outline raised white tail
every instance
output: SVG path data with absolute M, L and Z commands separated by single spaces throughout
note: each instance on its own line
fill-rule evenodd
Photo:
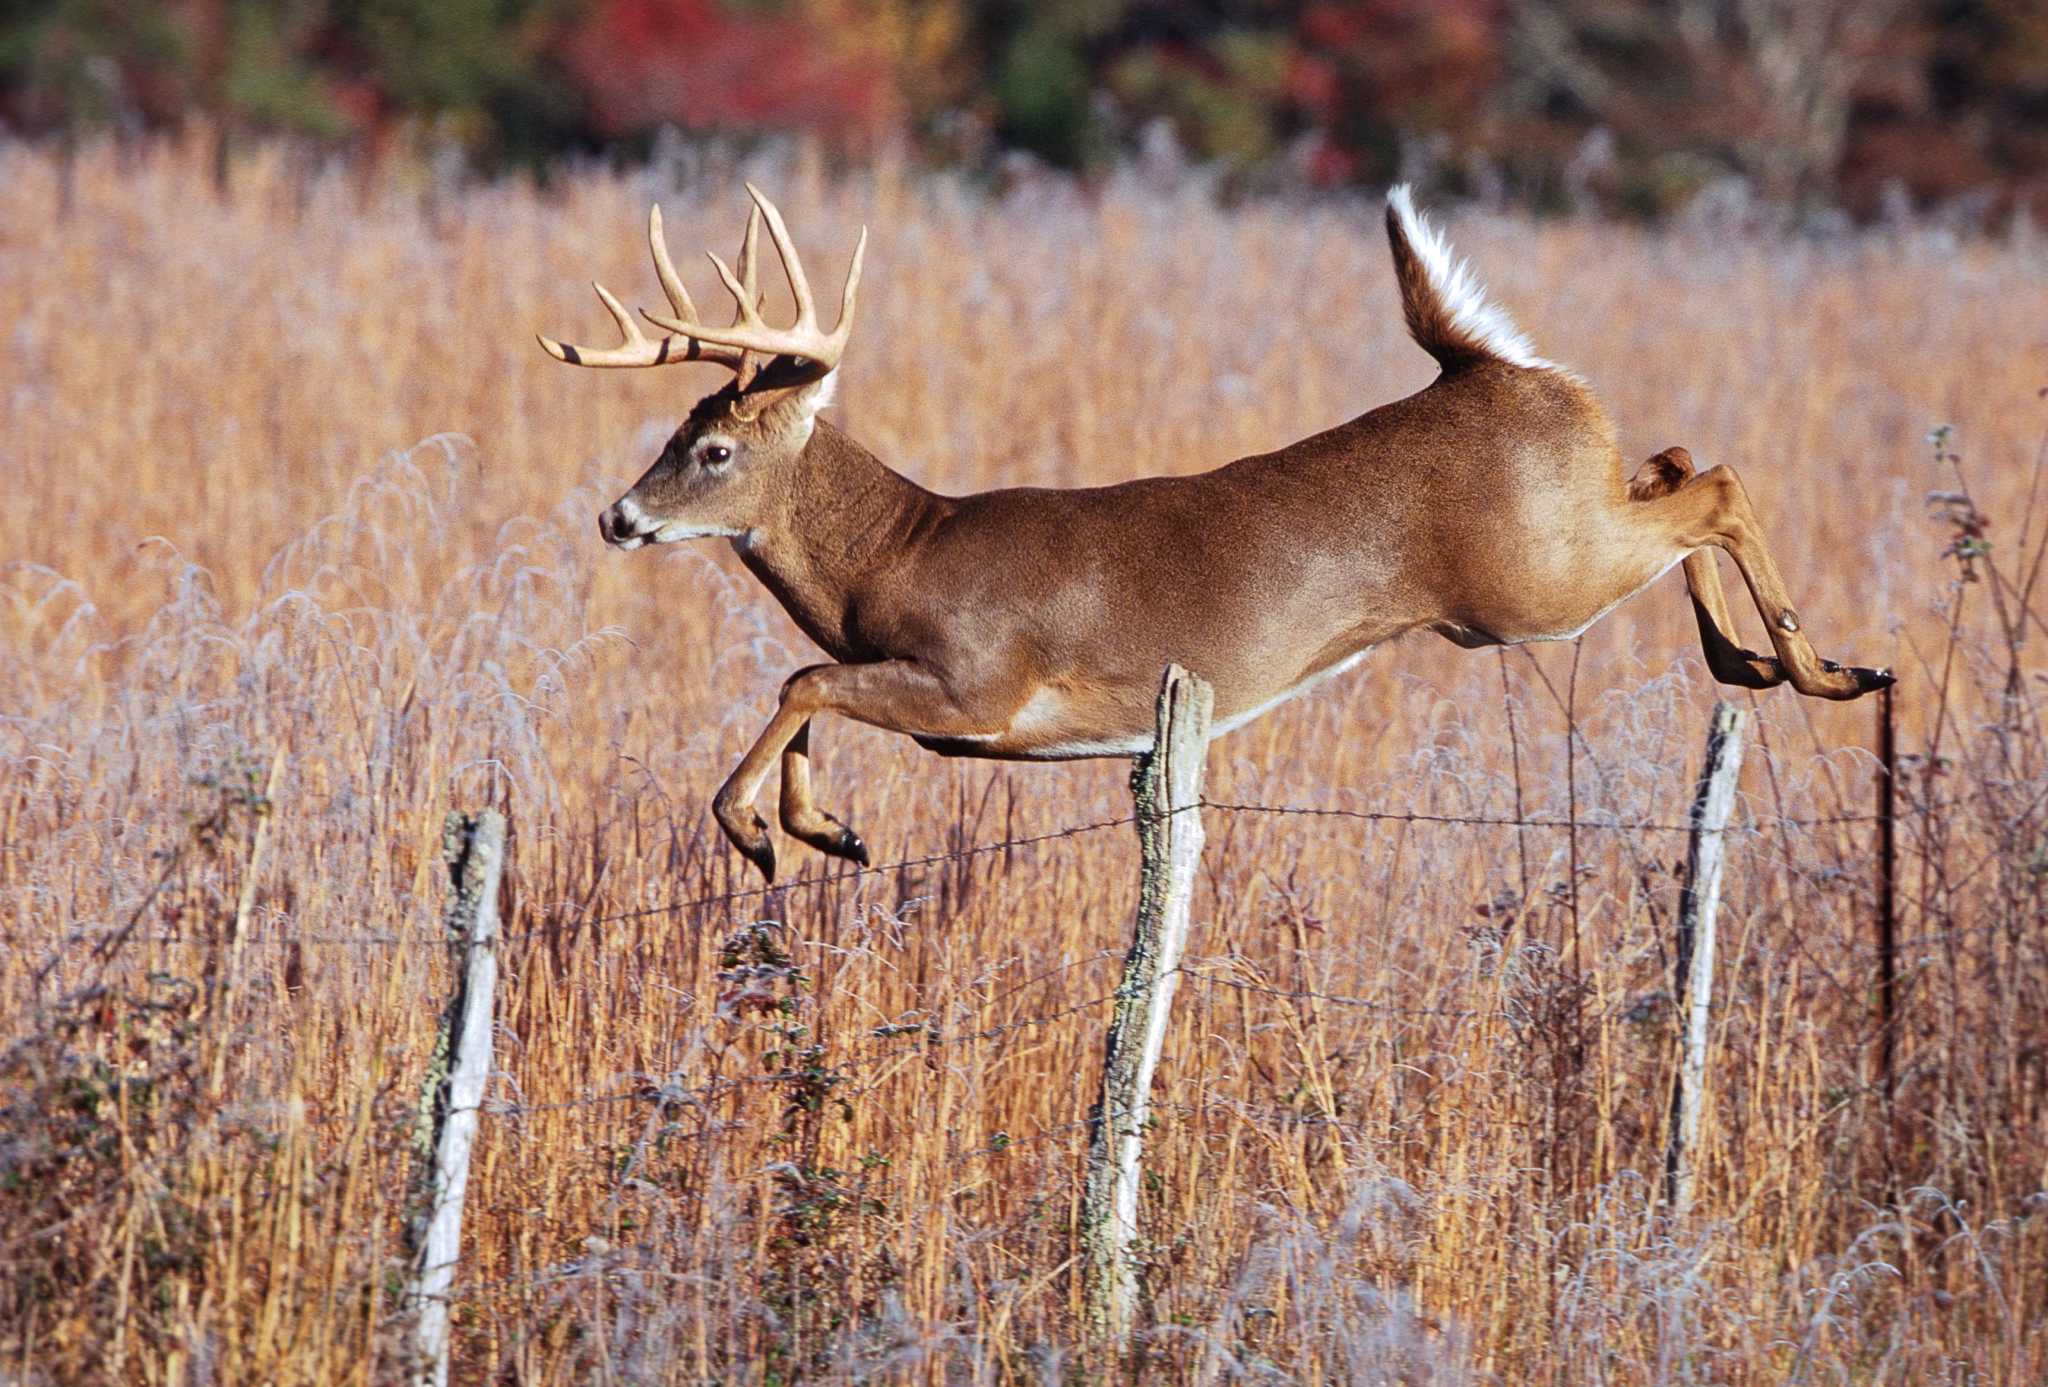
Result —
M 1475 359 L 1490 359 L 1528 368 L 1554 368 L 1554 364 L 1538 356 L 1529 340 L 1502 308 L 1490 301 L 1466 262 L 1456 257 L 1446 241 L 1414 206 L 1408 184 L 1391 188 L 1387 201 L 1387 226 L 1406 322 L 1415 341 L 1448 370 Z

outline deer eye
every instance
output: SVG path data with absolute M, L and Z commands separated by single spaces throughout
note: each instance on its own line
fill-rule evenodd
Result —
M 719 466 L 731 461 L 732 451 L 729 447 L 719 444 L 713 444 L 705 447 L 702 451 L 702 459 L 706 465 Z

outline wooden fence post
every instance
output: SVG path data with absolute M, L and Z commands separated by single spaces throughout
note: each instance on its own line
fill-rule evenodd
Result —
M 430 1204 L 412 1292 L 419 1314 L 416 1340 L 419 1383 L 447 1387 L 450 1367 L 449 1302 L 460 1254 L 462 1213 L 480 1103 L 490 1070 L 497 966 L 498 895 L 506 833 L 506 819 L 495 810 L 473 817 L 450 813 L 443 835 L 454 889 L 446 917 L 451 934 L 464 942 L 463 976 L 445 1021 L 428 1094 L 435 1121 Z
M 1133 1327 L 1137 1294 L 1129 1250 L 1136 1235 L 1143 1137 L 1149 1110 L 1149 1090 L 1165 1034 L 1187 932 L 1197 866 L 1205 837 L 1199 807 L 1214 698 L 1209 684 L 1176 665 L 1167 666 L 1158 702 L 1154 749 L 1136 758 L 1132 779 L 1142 857 L 1139 900 L 1134 933 L 1108 1034 L 1102 1092 L 1092 1117 L 1091 1146 L 1081 1218 L 1081 1242 L 1090 1329 L 1095 1337 L 1121 1343 Z
M 1676 986 L 1684 1019 L 1682 1054 L 1674 1086 L 1666 1168 L 1666 1200 L 1674 1215 L 1682 1218 L 1690 1209 L 1701 1120 L 1715 949 L 1715 932 L 1724 856 L 1724 835 L 1736 793 L 1749 714 L 1730 703 L 1717 701 L 1713 712 L 1701 774 L 1689 818 L 1690 834 L 1687 881 L 1682 895 L 1677 932 Z

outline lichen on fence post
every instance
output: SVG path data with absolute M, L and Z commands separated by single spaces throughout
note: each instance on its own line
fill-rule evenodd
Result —
M 450 1366 L 449 1323 L 450 1295 L 460 1254 L 462 1212 L 479 1111 L 490 1068 L 497 958 L 498 898 L 506 834 L 506 819 L 494 810 L 473 817 L 450 813 L 444 835 L 453 889 L 447 915 L 450 939 L 463 947 L 461 980 L 436 1049 L 426 1102 L 434 1117 L 431 1193 L 412 1292 L 419 1316 L 416 1336 L 419 1383 L 447 1387 Z
M 1717 916 L 1727 825 L 1735 799 L 1750 714 L 1725 701 L 1715 703 L 1703 765 L 1689 819 L 1688 873 L 1678 920 L 1676 970 L 1682 1019 L 1680 1063 L 1674 1083 L 1670 1133 L 1666 1157 L 1666 1199 L 1673 1214 L 1682 1218 L 1690 1209 L 1697 1160 L 1703 1104 Z
M 1199 806 L 1214 697 L 1208 684 L 1175 664 L 1166 669 L 1159 698 L 1153 749 L 1137 757 L 1131 777 L 1141 849 L 1140 894 L 1133 936 L 1108 1033 L 1102 1094 L 1092 1116 L 1092 1138 L 1079 1233 L 1090 1330 L 1097 1339 L 1120 1342 L 1130 1334 L 1136 1311 L 1136 1285 L 1130 1249 L 1136 1238 L 1143 1135 L 1149 1112 L 1149 1089 L 1163 1043 L 1188 928 L 1194 881 L 1204 838 Z

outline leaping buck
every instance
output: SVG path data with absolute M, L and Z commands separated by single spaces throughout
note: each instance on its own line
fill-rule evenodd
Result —
M 674 314 L 644 314 L 663 335 L 650 338 L 609 292 L 596 288 L 625 340 L 601 351 L 540 338 L 554 358 L 589 367 L 642 367 L 697 360 L 728 366 L 735 379 L 697 404 L 644 476 L 599 517 L 603 539 L 618 548 L 722 536 L 833 662 L 802 668 L 785 683 L 777 712 L 713 800 L 727 837 L 772 880 L 774 849 L 754 804 L 779 755 L 783 828 L 821 851 L 866 864 L 861 838 L 814 803 L 809 764 L 811 719 L 830 712 L 908 735 L 939 754 L 1029 760 L 1131 755 L 1149 748 L 1159 670 L 1176 661 L 1213 684 L 1218 731 L 1230 731 L 1406 631 L 1425 628 L 1467 647 L 1569 638 L 1682 561 L 1709 668 L 1718 681 L 1756 689 L 1787 682 L 1806 695 L 1846 700 L 1891 683 L 1891 674 L 1821 660 L 1805 635 L 1741 482 L 1726 466 L 1696 474 L 1683 448 L 1658 453 L 1625 482 L 1615 428 L 1584 381 L 1540 357 L 1397 187 L 1385 217 L 1409 333 L 1443 368 L 1427 389 L 1292 445 L 1199 474 L 1072 490 L 1016 488 L 950 498 L 923 490 L 821 418 L 853 322 L 866 232 L 852 255 L 835 329 L 825 333 L 795 248 L 777 207 L 750 185 L 753 203 L 736 271 L 711 257 L 739 309 L 728 327 L 703 323 L 668 256 L 658 206 L 649 219 L 651 255 Z M 1737 644 L 1710 550 L 1731 555 L 1765 621 L 1776 657 Z M 794 327 L 773 328 L 761 317 L 756 248 L 763 220 L 796 300 Z

